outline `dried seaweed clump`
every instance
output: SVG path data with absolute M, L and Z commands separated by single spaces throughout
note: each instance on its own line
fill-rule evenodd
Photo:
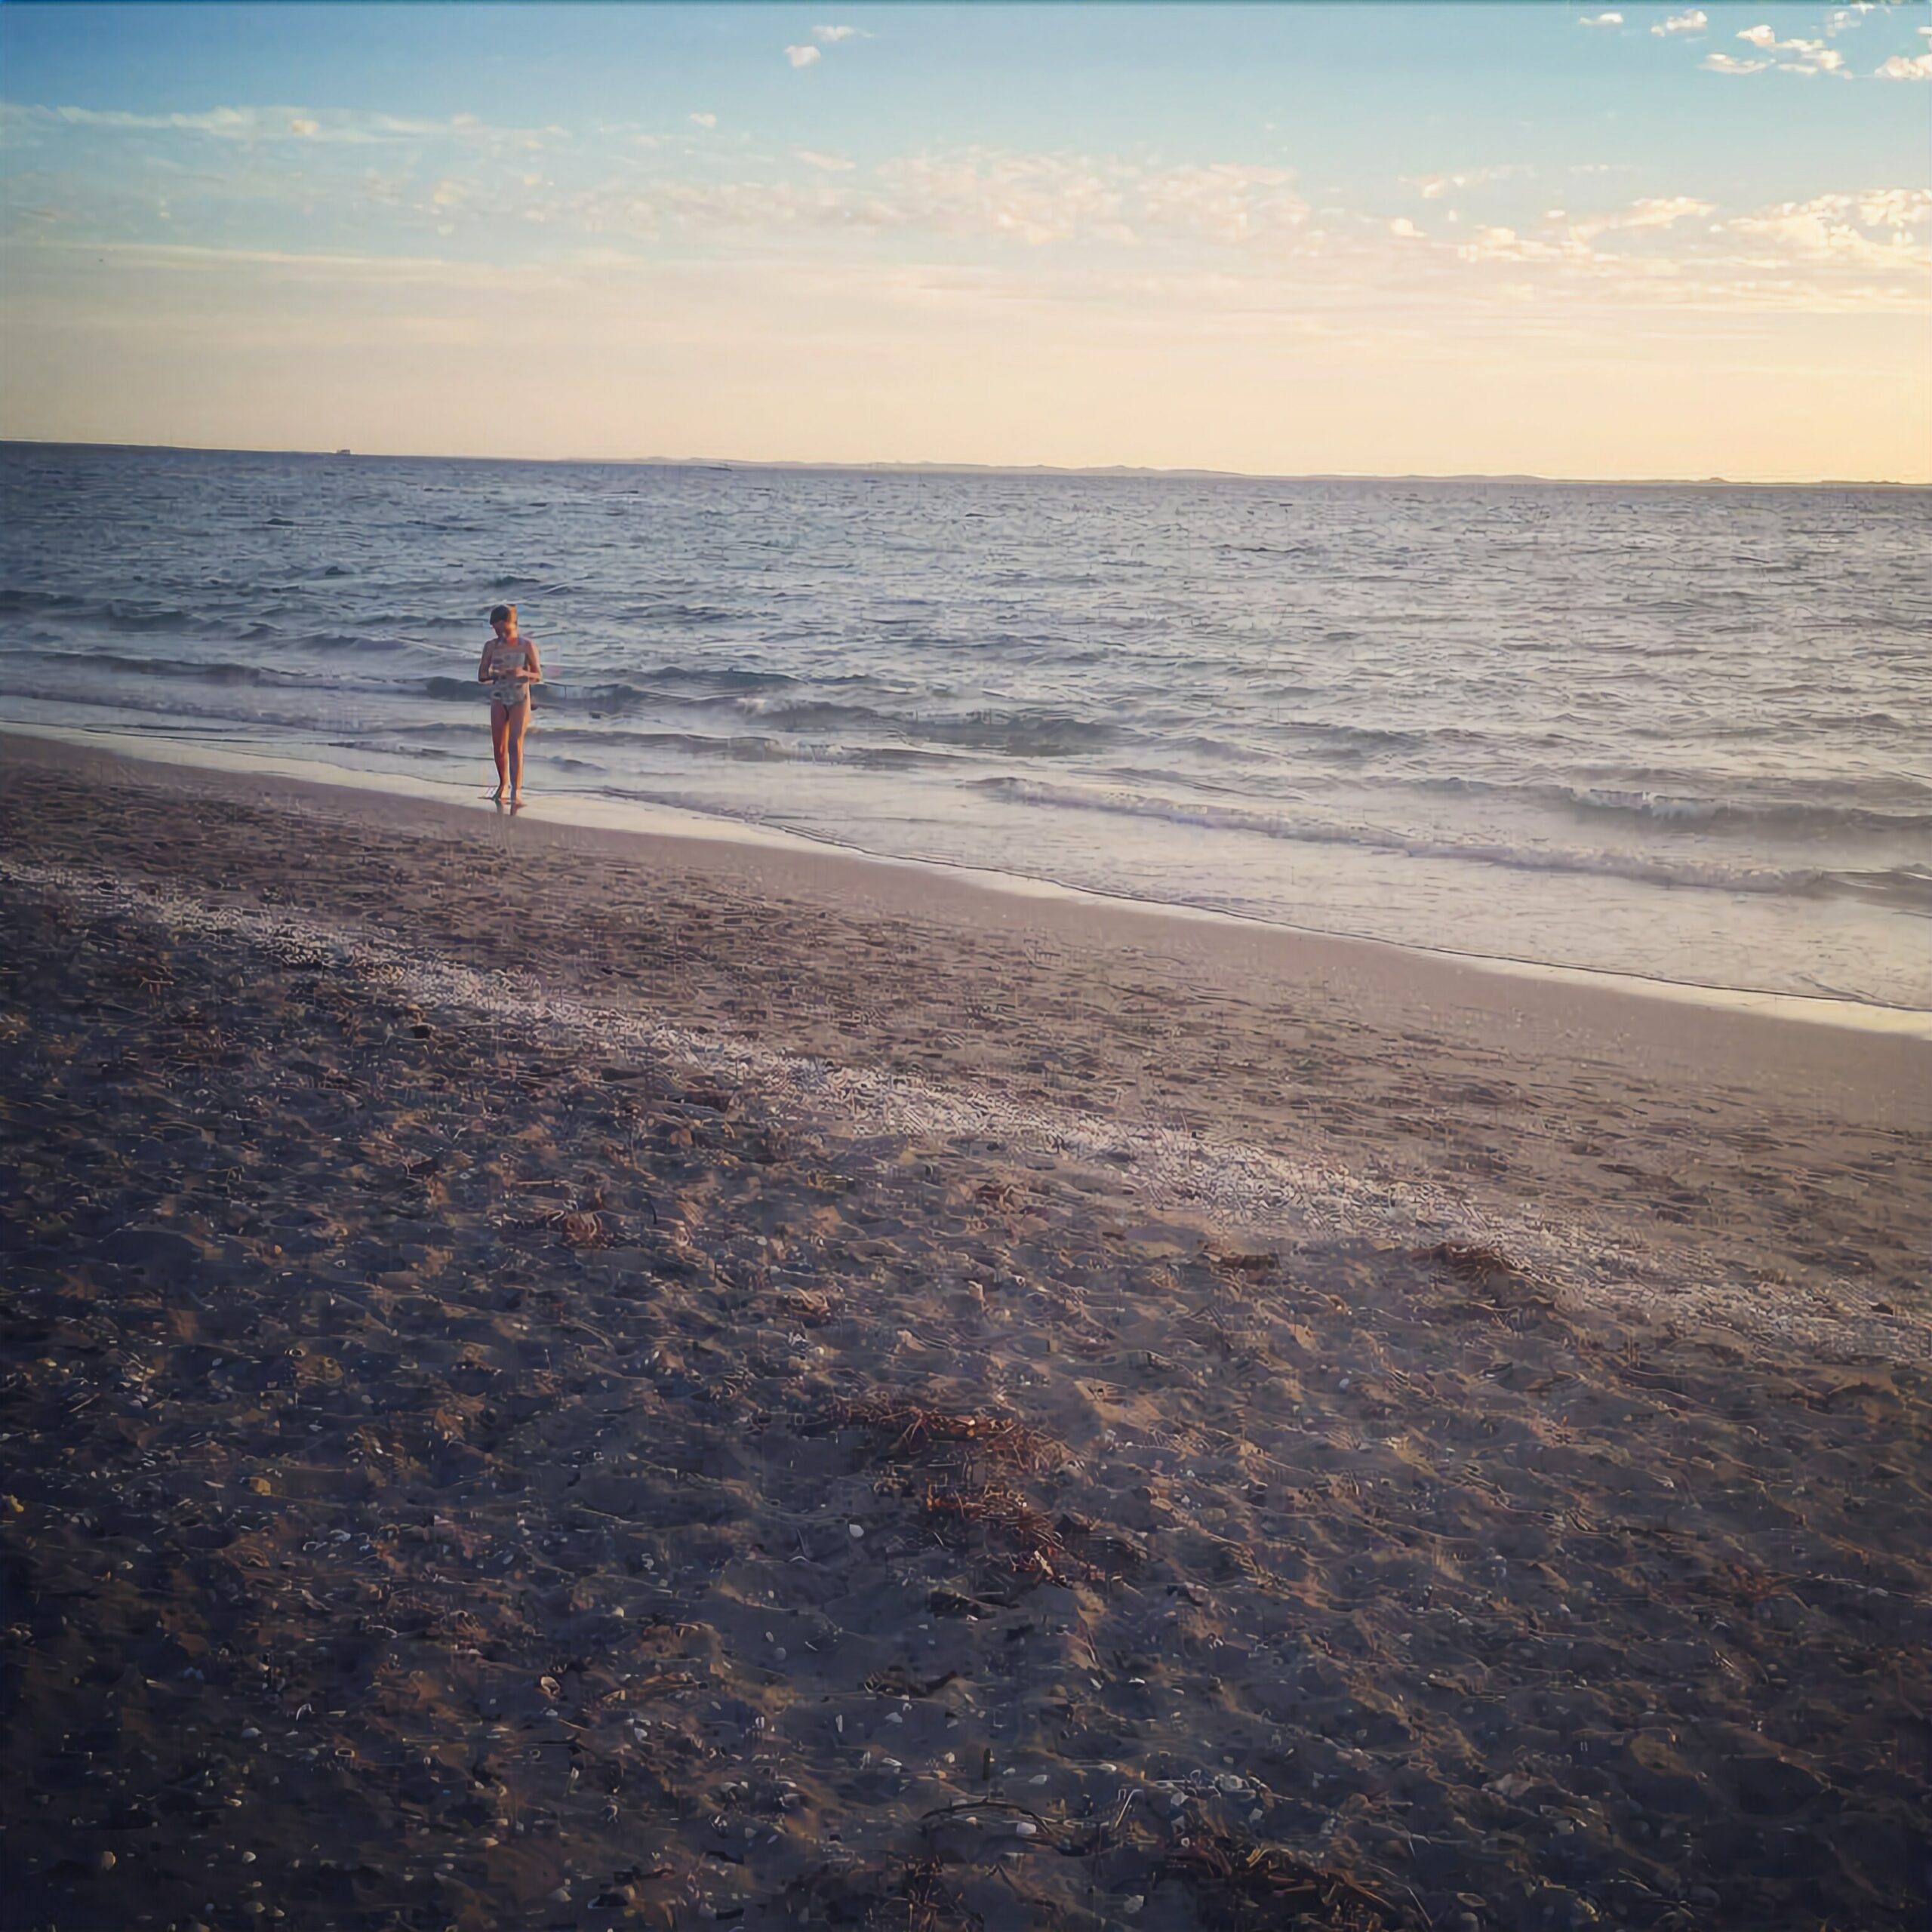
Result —
M 1054 1465 L 1065 1457 L 1063 1446 L 1011 1416 L 991 1412 L 953 1413 L 890 1396 L 837 1401 L 830 1414 L 829 1427 L 859 1427 L 870 1437 L 874 1453 L 890 1461 L 910 1460 L 940 1443 L 966 1444 L 988 1464 L 1032 1473 Z
M 1072 1555 L 1055 1526 L 1040 1509 L 1004 1484 L 989 1484 L 928 1487 L 924 1500 L 924 1512 L 943 1541 L 952 1541 L 956 1547 L 962 1540 L 960 1533 L 975 1527 L 1006 1543 L 1008 1565 L 1016 1577 L 1037 1582 L 1070 1583 L 1091 1577 L 1091 1567 Z
M 930 1857 L 909 1862 L 891 1875 L 881 1868 L 845 1869 L 824 1867 L 794 1880 L 786 1891 L 787 1911 L 801 1918 L 815 1917 L 831 1925 L 861 1928 L 863 1932 L 981 1932 L 983 1918 L 963 1904 L 943 1881 L 940 1860 Z
M 1485 1288 L 1497 1281 L 1523 1278 L 1525 1270 L 1498 1248 L 1488 1245 L 1468 1245 L 1444 1242 L 1417 1252 L 1417 1258 L 1432 1264 L 1472 1285 Z
M 1416 1252 L 1416 1257 L 1457 1278 L 1469 1292 L 1468 1306 L 1516 1327 L 1552 1315 L 1557 1306 L 1554 1298 L 1520 1265 L 1495 1247 L 1444 1243 Z
M 1401 1910 L 1341 1874 L 1314 1866 L 1278 1847 L 1250 1845 L 1220 1832 L 1196 1831 L 1164 1859 L 1161 1875 L 1185 1882 L 1195 1893 L 1204 1922 L 1235 1932 L 1260 1932 L 1289 1926 L 1327 1928 L 1327 1932 L 1398 1932 L 1411 1921 Z

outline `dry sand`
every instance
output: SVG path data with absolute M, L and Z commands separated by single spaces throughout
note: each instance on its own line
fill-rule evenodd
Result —
M 0 1763 L 10 1926 L 872 1926 L 1923 1927 L 1932 1890 L 1932 1047 L 1483 972 L 1381 949 L 992 891 L 969 879 L 715 842 L 628 838 L 351 792 L 125 761 L 0 738 L 1 1085 Z

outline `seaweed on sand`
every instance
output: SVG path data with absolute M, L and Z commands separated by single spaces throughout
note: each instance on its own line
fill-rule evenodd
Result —
M 1500 1249 L 1487 1244 L 1474 1245 L 1444 1242 L 1416 1251 L 1416 1258 L 1429 1263 L 1472 1286 L 1486 1289 L 1498 1281 L 1525 1278 L 1525 1271 Z
M 856 1427 L 867 1433 L 875 1454 L 891 1462 L 914 1460 L 937 1443 L 966 1444 L 980 1460 L 990 1465 L 1031 1472 L 1044 1469 L 1061 1460 L 1065 1452 L 1059 1444 L 1012 1417 L 995 1412 L 953 1413 L 888 1395 L 835 1402 L 820 1429 Z
M 1497 1318 L 1512 1316 L 1536 1320 L 1552 1315 L 1557 1306 L 1555 1299 L 1523 1266 L 1494 1246 L 1444 1243 L 1415 1251 L 1415 1257 L 1454 1277 L 1469 1291 L 1465 1306 Z
M 1262 1932 L 1262 1929 L 1294 1925 L 1327 1928 L 1329 1932 L 1393 1932 L 1414 1922 L 1408 1914 L 1340 1873 L 1312 1866 L 1279 1847 L 1249 1844 L 1221 1832 L 1196 1829 L 1166 1855 L 1160 1875 L 1179 1880 L 1192 1889 L 1205 1923 L 1234 1932 Z
M 969 1540 L 968 1533 L 976 1528 L 1007 1544 L 1004 1562 L 1014 1577 L 1035 1582 L 1068 1583 L 1092 1578 L 1091 1567 L 1072 1554 L 1056 1527 L 1044 1512 L 1004 1484 L 985 1482 L 927 1488 L 924 1500 L 925 1515 L 941 1540 L 956 1546 Z
M 796 1878 L 786 1889 L 784 1901 L 789 1912 L 819 1915 L 830 1925 L 863 1928 L 863 1932 L 979 1932 L 983 1921 L 980 1915 L 963 1904 L 944 1882 L 941 1860 L 930 1856 L 906 1862 L 895 1873 L 888 1868 L 821 1869 Z

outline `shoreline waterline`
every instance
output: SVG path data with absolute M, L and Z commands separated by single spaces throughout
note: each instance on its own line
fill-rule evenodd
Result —
M 1932 1011 L 1855 1000 L 1740 988 L 1426 946 L 1150 897 L 1105 892 L 1047 878 L 933 858 L 881 853 L 824 837 L 679 806 L 562 790 L 546 792 L 522 805 L 518 817 L 551 826 L 842 860 L 854 864 L 961 882 L 999 896 L 1109 909 L 1238 931 L 1279 934 L 1472 969 L 1485 974 L 1637 997 L 1661 1003 L 1932 1043 Z M 157 740 L 128 733 L 0 721 L 0 744 L 13 739 L 55 743 L 146 763 L 286 781 L 499 816 L 500 809 L 481 789 L 257 749 L 245 751 L 183 736 Z

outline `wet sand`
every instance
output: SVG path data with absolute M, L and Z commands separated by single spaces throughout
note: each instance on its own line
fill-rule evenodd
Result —
M 630 837 L 313 786 L 140 764 L 0 739 L 0 1798 L 11 1844 L 8 1925 L 1163 1927 L 1921 1927 L 1931 1890 L 1932 1048 L 1464 968 L 1383 949 L 992 891 L 971 879 L 710 841 Z

